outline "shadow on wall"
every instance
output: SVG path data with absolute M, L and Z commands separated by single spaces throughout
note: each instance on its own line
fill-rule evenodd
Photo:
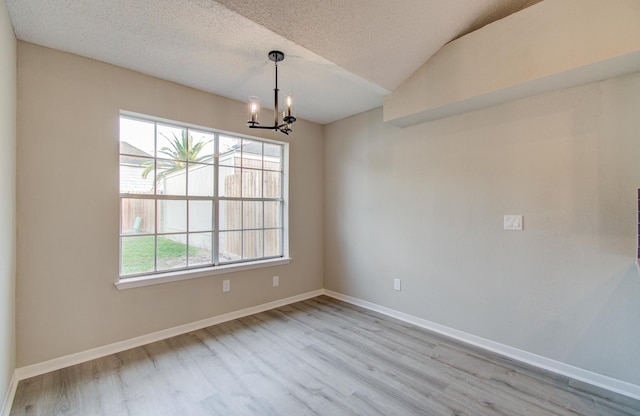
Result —
M 630 266 L 614 275 L 603 284 L 596 288 L 580 302 L 570 307 L 559 317 L 554 328 L 546 328 L 539 333 L 554 333 L 560 338 L 573 337 L 573 349 L 567 350 L 565 356 L 554 358 L 572 365 L 634 384 L 640 386 L 640 328 L 635 323 L 640 323 L 640 276 L 634 261 Z

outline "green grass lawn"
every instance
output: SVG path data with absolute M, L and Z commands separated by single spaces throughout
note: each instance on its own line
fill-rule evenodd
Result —
M 139 237 L 133 237 L 123 238 L 122 243 L 122 265 L 121 272 L 123 275 L 128 274 L 148 272 L 154 270 L 155 249 L 154 236 L 143 236 Z M 184 263 L 187 253 L 187 245 L 162 237 L 158 237 L 158 265 L 164 268 L 170 268 L 172 263 L 179 265 Z M 197 256 L 202 249 L 194 246 L 189 246 L 189 256 Z

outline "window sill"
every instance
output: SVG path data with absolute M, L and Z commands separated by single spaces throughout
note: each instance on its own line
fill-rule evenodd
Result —
M 289 264 L 292 259 L 288 257 L 264 260 L 247 263 L 225 265 L 200 269 L 164 273 L 160 274 L 129 278 L 122 278 L 114 284 L 118 290 L 122 290 L 167 283 L 171 282 L 230 273 L 260 268 Z

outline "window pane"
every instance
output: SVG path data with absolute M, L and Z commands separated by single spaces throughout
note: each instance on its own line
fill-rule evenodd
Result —
M 262 228 L 263 220 L 263 201 L 244 201 L 243 204 L 243 229 L 251 229 Z
M 219 196 L 224 197 L 241 197 L 241 184 L 242 186 L 241 177 L 241 168 L 223 167 L 221 166 L 218 173 L 219 177 L 218 192 Z
M 215 168 L 213 165 L 195 164 L 190 164 L 188 171 L 188 195 L 193 196 L 214 196 L 214 182 Z
M 223 201 L 225 200 L 219 202 L 219 226 L 220 230 L 240 230 L 242 227 L 242 201 Z
M 255 169 L 262 169 L 262 144 L 263 143 L 244 139 L 242 142 L 242 166 Z
M 144 236 L 140 237 L 121 237 L 121 275 L 150 272 L 154 271 L 155 251 L 155 236 Z
M 281 198 L 281 192 L 282 174 L 279 172 L 265 171 L 263 172 L 264 180 L 264 198 Z
M 163 200 L 158 201 L 157 212 L 157 227 L 158 233 L 162 233 L 185 232 L 187 223 L 186 213 L 187 205 L 185 200 Z
M 240 166 L 241 150 L 241 139 L 237 138 L 220 135 L 219 138 L 219 164 L 225 166 Z
M 155 233 L 155 201 L 150 199 L 143 199 L 123 198 L 121 201 L 121 234 L 132 234 Z
M 179 127 L 157 124 L 157 147 L 156 158 L 185 161 L 188 159 L 188 147 L 187 130 Z
M 263 158 L 264 162 L 264 169 L 279 171 L 283 170 L 282 169 L 282 146 L 276 144 L 264 143 L 264 148 L 263 150 L 264 154 Z
M 282 256 L 281 234 L 282 234 L 281 230 L 264 230 L 264 257 Z
M 241 260 L 242 258 L 242 231 L 234 231 L 230 232 L 219 232 L 219 259 L 220 263 L 226 263 Z
M 281 210 L 281 202 L 277 201 L 265 201 L 264 204 L 264 228 L 277 228 L 281 227 L 281 217 L 282 219 Z
M 157 241 L 157 270 L 159 271 L 186 267 L 186 256 L 187 252 L 186 239 L 186 234 L 174 234 L 176 235 L 158 236 Z
M 252 259 L 256 258 L 263 257 L 263 230 L 257 231 L 243 231 L 243 259 Z
M 186 166 L 185 162 L 179 161 L 171 161 L 158 159 L 157 164 L 157 183 L 156 187 L 158 195 L 173 195 L 182 196 L 186 195 Z
M 189 130 L 190 141 L 189 154 L 189 160 L 202 163 L 214 163 L 214 134 L 195 130 Z
M 262 198 L 262 171 L 258 170 L 242 169 L 242 198 Z
M 213 231 L 213 201 L 192 201 L 194 200 L 188 202 L 189 210 L 189 232 L 208 231 Z
M 147 158 L 120 155 L 120 193 L 143 194 L 153 194 L 154 190 L 154 160 Z
M 194 234 L 189 234 L 188 257 L 188 266 L 199 265 L 213 264 L 212 251 L 212 233 L 196 233 Z
M 125 117 L 120 117 L 120 153 L 128 155 L 150 157 L 154 157 L 155 149 L 155 128 L 153 122 L 133 119 Z

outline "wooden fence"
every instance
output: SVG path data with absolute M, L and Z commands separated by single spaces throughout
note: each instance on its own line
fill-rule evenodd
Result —
M 263 228 L 282 227 L 281 220 L 281 204 L 266 202 L 262 204 L 245 203 L 228 204 L 224 224 L 220 224 L 220 228 L 224 230 L 238 230 L 238 232 L 226 231 L 223 243 L 220 248 L 221 261 L 226 260 L 230 261 L 243 259 L 277 255 L 281 254 L 281 235 L 280 230 L 241 231 L 238 225 L 242 219 L 242 228 Z M 235 168 L 234 173 L 225 177 L 221 194 L 232 197 L 241 195 L 252 198 L 279 198 L 281 194 L 281 174 L 268 171 Z M 147 199 L 123 198 L 121 202 L 121 226 L 122 234 L 141 233 L 155 233 L 155 201 Z M 171 212 L 159 209 L 157 222 L 170 221 L 172 217 Z M 184 224 L 184 219 L 178 219 Z

